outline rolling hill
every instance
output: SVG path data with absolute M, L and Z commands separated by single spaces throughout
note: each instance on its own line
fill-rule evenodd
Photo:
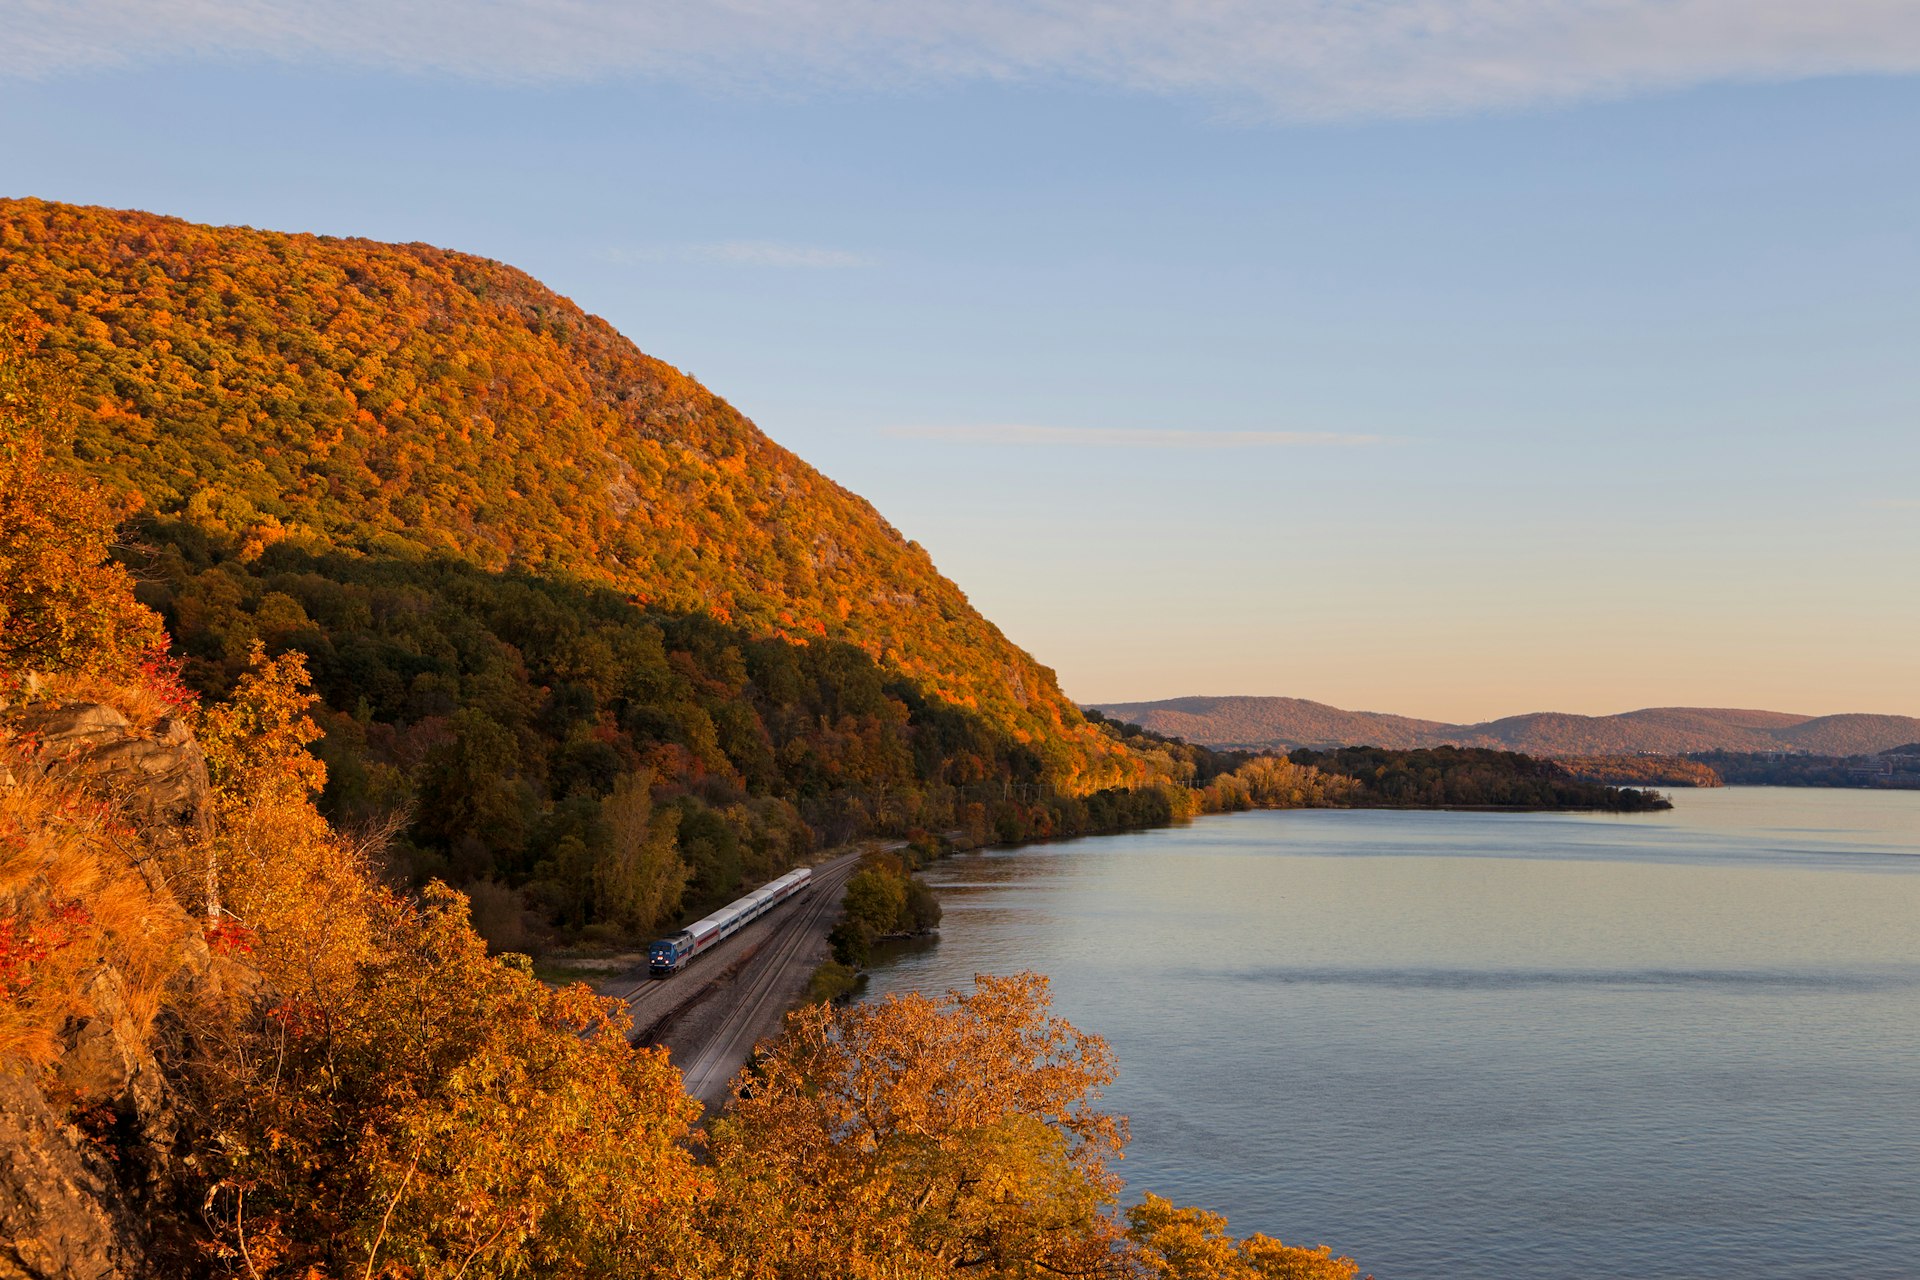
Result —
M 1299 747 L 1329 748 L 1352 745 L 1369 745 L 1392 749 L 1410 749 L 1446 743 L 1445 733 L 1455 726 L 1383 713 L 1349 711 L 1298 698 L 1246 696 L 1205 697 L 1201 695 L 1153 702 L 1092 704 L 1105 715 L 1163 734 L 1206 745 L 1229 745 L 1242 748 Z
M 1744 752 L 1798 751 L 1839 756 L 1880 752 L 1913 740 L 1920 731 L 1920 719 L 1889 715 L 1847 714 L 1818 717 L 1771 711 L 1703 708 L 1652 708 L 1603 717 L 1541 712 L 1473 724 L 1450 724 L 1372 712 L 1351 712 L 1299 698 L 1231 696 L 1182 698 L 1151 702 L 1096 704 L 1104 715 L 1214 748 L 1324 748 L 1359 745 L 1404 749 L 1447 745 L 1496 748 L 1540 755 L 1676 754 L 1712 750 Z

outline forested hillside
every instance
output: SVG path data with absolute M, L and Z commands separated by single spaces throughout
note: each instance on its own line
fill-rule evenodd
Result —
M 41 374 L 70 384 L 69 453 L 133 514 L 127 560 L 186 656 L 185 679 L 207 696 L 227 696 L 255 643 L 302 653 L 323 698 L 328 813 L 342 821 L 409 815 L 401 850 L 414 873 L 521 892 L 554 923 L 648 929 L 687 902 L 718 896 L 823 841 L 916 828 L 968 827 L 1007 838 L 1075 829 L 1083 796 L 1136 788 L 1147 817 L 1169 806 L 1157 789 L 1191 768 L 1084 720 L 1046 669 L 1014 646 L 873 509 L 771 441 L 721 399 L 513 268 L 436 248 L 200 226 L 174 219 L 26 200 L 0 200 L 0 317 L 33 322 Z
M 1363 744 L 1398 749 L 1436 745 L 1437 737 L 1456 726 L 1382 713 L 1350 711 L 1299 698 L 1248 696 L 1197 696 L 1149 702 L 1097 704 L 1098 710 L 1110 717 L 1143 726 L 1151 731 L 1218 748 L 1290 750 L 1297 747 L 1332 747 Z
M 849 640 L 932 695 L 981 712 L 993 726 L 1030 740 L 1062 787 L 1079 790 L 1129 779 L 1133 766 L 1083 723 L 1048 671 L 1012 645 L 867 504 L 776 445 L 722 400 L 520 272 L 490 261 L 428 247 L 198 226 L 175 219 L 26 200 L 0 200 L 0 305 L 42 318 L 47 350 L 67 358 L 83 400 L 74 453 L 92 473 L 141 493 L 154 514 L 186 523 L 247 564 L 280 542 L 411 559 L 452 556 L 481 568 L 559 575 L 618 589 L 653 609 L 706 615 L 768 635 Z
M 1358 784 L 1346 803 L 1368 808 L 1472 808 L 1643 812 L 1671 808 L 1671 803 L 1657 792 L 1587 780 L 1553 761 L 1493 749 L 1444 747 L 1401 751 L 1364 747 L 1321 752 L 1300 748 L 1286 757 L 1290 763 L 1328 777 Z
M 1618 786 L 1647 787 L 1673 786 L 1682 787 L 1714 788 L 1726 785 L 1720 775 L 1699 760 L 1653 754 L 1556 757 L 1553 762 L 1580 780 Z

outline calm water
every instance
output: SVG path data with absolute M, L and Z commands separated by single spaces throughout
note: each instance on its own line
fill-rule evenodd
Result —
M 1123 1072 L 1106 1101 L 1132 1118 L 1129 1184 L 1228 1212 L 1236 1231 L 1265 1230 L 1293 1243 L 1330 1242 L 1384 1280 L 1453 1280 L 1471 1277 L 1920 1278 L 1920 794 L 1743 788 L 1677 794 L 1673 813 L 1630 817 L 1311 811 L 1211 817 L 1181 829 L 959 856 L 930 870 L 947 911 L 941 941 L 874 974 L 872 993 L 965 985 L 973 973 L 1039 969 L 1053 978 L 1057 1011 L 1114 1044 Z

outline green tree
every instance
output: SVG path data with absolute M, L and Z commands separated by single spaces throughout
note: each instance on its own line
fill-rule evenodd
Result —
M 651 797 L 651 774 L 623 774 L 601 805 L 609 845 L 597 861 L 593 870 L 597 915 L 632 934 L 649 934 L 676 916 L 691 873 L 679 854 L 677 843 L 679 812 L 669 806 L 656 810 Z
M 448 846 L 465 878 L 478 878 L 494 873 L 504 855 L 518 851 L 525 839 L 525 805 L 517 782 L 519 757 L 515 738 L 477 707 L 458 709 L 447 721 L 452 738 L 430 751 L 421 780 L 419 824 L 424 832 Z
M 876 936 L 896 932 L 906 911 L 907 889 L 905 876 L 892 866 L 872 865 L 857 872 L 848 880 L 843 901 L 845 918 L 864 927 Z

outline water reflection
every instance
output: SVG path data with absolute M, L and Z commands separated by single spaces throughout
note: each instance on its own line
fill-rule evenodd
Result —
M 1350 812 L 1233 815 L 1172 830 L 968 855 L 932 869 L 947 912 L 939 945 L 905 952 L 872 978 L 870 992 L 964 986 L 974 972 L 1037 968 L 1053 977 L 1059 1010 L 1114 1043 L 1123 1071 L 1108 1100 L 1133 1120 L 1129 1182 L 1230 1212 L 1237 1228 L 1338 1244 L 1385 1280 L 1444 1280 L 1474 1274 L 1764 1280 L 1829 1274 L 1903 1280 L 1920 1273 L 1920 1088 L 1920 794 L 1731 789 L 1677 794 L 1673 813 L 1627 817 Z

